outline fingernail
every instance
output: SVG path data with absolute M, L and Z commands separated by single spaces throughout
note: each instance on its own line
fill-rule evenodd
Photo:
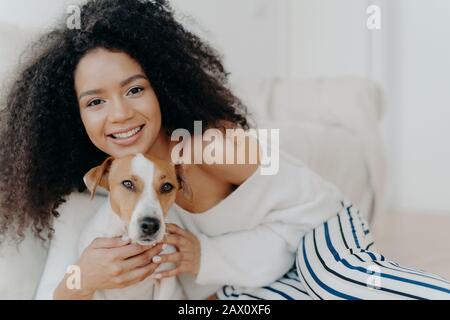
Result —
M 151 277 L 151 278 L 156 279 L 160 279 L 162 277 L 161 274 L 153 274 Z
M 152 262 L 157 263 L 161 261 L 161 257 L 159 256 L 155 256 L 152 258 Z
M 167 244 L 163 244 L 162 246 L 162 250 L 164 250 L 168 248 L 168 245 Z

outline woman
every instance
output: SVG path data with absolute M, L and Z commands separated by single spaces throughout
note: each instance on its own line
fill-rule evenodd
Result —
M 41 50 L 23 71 L 8 95 L 7 106 L 2 115 L 3 130 L 0 153 L 0 186 L 2 213 L 0 232 L 20 240 L 29 226 L 42 240 L 52 236 L 52 220 L 58 216 L 57 208 L 71 192 L 84 190 L 83 175 L 110 155 L 115 157 L 144 152 L 169 160 L 174 144 L 169 138 L 174 129 L 183 128 L 193 132 L 194 121 L 202 121 L 203 128 L 249 128 L 246 109 L 227 87 L 227 75 L 217 54 L 197 37 L 186 30 L 175 20 L 166 1 L 102 0 L 89 2 L 81 8 L 81 30 L 57 29 L 41 41 Z M 386 262 L 382 256 L 368 250 L 373 244 L 365 224 L 351 204 L 344 203 L 339 192 L 307 169 L 284 160 L 281 174 L 267 179 L 258 176 L 258 164 L 226 165 L 193 164 L 185 166 L 186 178 L 194 195 L 192 203 L 177 195 L 175 208 L 182 219 L 186 230 L 174 225 L 169 226 L 165 243 L 176 245 L 177 253 L 167 256 L 159 255 L 162 245 L 151 248 L 130 244 L 118 238 L 95 239 L 77 262 L 83 271 L 81 290 L 68 290 L 63 278 L 53 294 L 55 299 L 90 299 L 96 290 L 128 286 L 151 275 L 155 277 L 179 276 L 188 291 L 197 292 L 193 297 L 205 298 L 216 291 L 219 298 L 257 299 L 370 298 L 450 298 L 449 282 L 434 276 Z M 166 261 L 174 262 L 178 267 L 165 273 L 154 273 L 158 265 Z M 227 232 L 217 231 L 219 227 L 228 227 Z M 259 219 L 245 219 L 256 214 Z

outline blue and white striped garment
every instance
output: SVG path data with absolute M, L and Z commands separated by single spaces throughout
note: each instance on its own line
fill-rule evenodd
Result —
M 271 285 L 253 290 L 243 290 L 230 286 L 224 286 L 217 294 L 219 299 L 232 299 L 247 300 L 252 299 L 277 300 L 344 299 L 348 300 L 371 299 L 450 299 L 450 282 L 440 277 L 421 270 L 403 267 L 396 263 L 385 259 L 381 254 L 377 253 L 370 233 L 365 220 L 360 216 L 359 211 L 348 202 L 342 202 L 342 209 L 338 214 L 304 236 L 297 252 L 296 264 L 288 273 Z

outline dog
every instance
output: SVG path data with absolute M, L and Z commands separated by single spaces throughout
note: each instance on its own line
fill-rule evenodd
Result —
M 165 223 L 169 219 L 167 215 L 171 206 L 175 201 L 178 190 L 182 190 L 185 197 L 192 199 L 191 191 L 184 178 L 182 167 L 157 158 L 142 154 L 137 154 L 115 159 L 110 156 L 99 166 L 93 168 L 85 174 L 84 181 L 93 198 L 97 187 L 99 186 L 109 191 L 108 201 L 104 204 L 88 223 L 80 236 L 79 249 L 79 256 L 96 237 L 113 237 L 120 236 L 130 239 L 132 243 L 148 246 L 154 246 L 162 240 L 165 234 Z M 172 277 L 159 280 L 148 277 L 142 281 L 124 288 L 98 291 L 94 294 L 94 299 L 105 299 L 109 300 L 122 299 L 149 299 L 156 300 L 185 299 L 184 295 L 176 277 Z M 157 272 L 171 268 L 174 266 L 167 263 L 158 267 Z M 166 246 L 162 253 L 170 253 L 176 250 L 171 246 Z

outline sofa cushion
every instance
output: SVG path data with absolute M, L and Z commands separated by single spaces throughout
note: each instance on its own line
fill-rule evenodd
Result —
M 351 201 L 358 206 L 361 212 L 364 216 L 369 217 L 372 211 L 373 192 L 366 161 L 363 143 L 360 138 L 347 129 L 339 126 L 333 126 L 316 123 L 309 123 L 286 121 L 260 121 L 261 128 L 276 128 L 280 130 L 280 149 L 300 160 L 317 173 L 324 179 L 336 185 L 343 193 L 347 200 Z
M 44 243 L 36 238 L 31 234 L 27 232 L 25 240 L 21 244 L 17 246 L 13 244 L 3 243 L 0 247 L 0 299 L 31 299 L 37 287 L 38 283 L 43 271 L 47 255 L 48 243 Z

